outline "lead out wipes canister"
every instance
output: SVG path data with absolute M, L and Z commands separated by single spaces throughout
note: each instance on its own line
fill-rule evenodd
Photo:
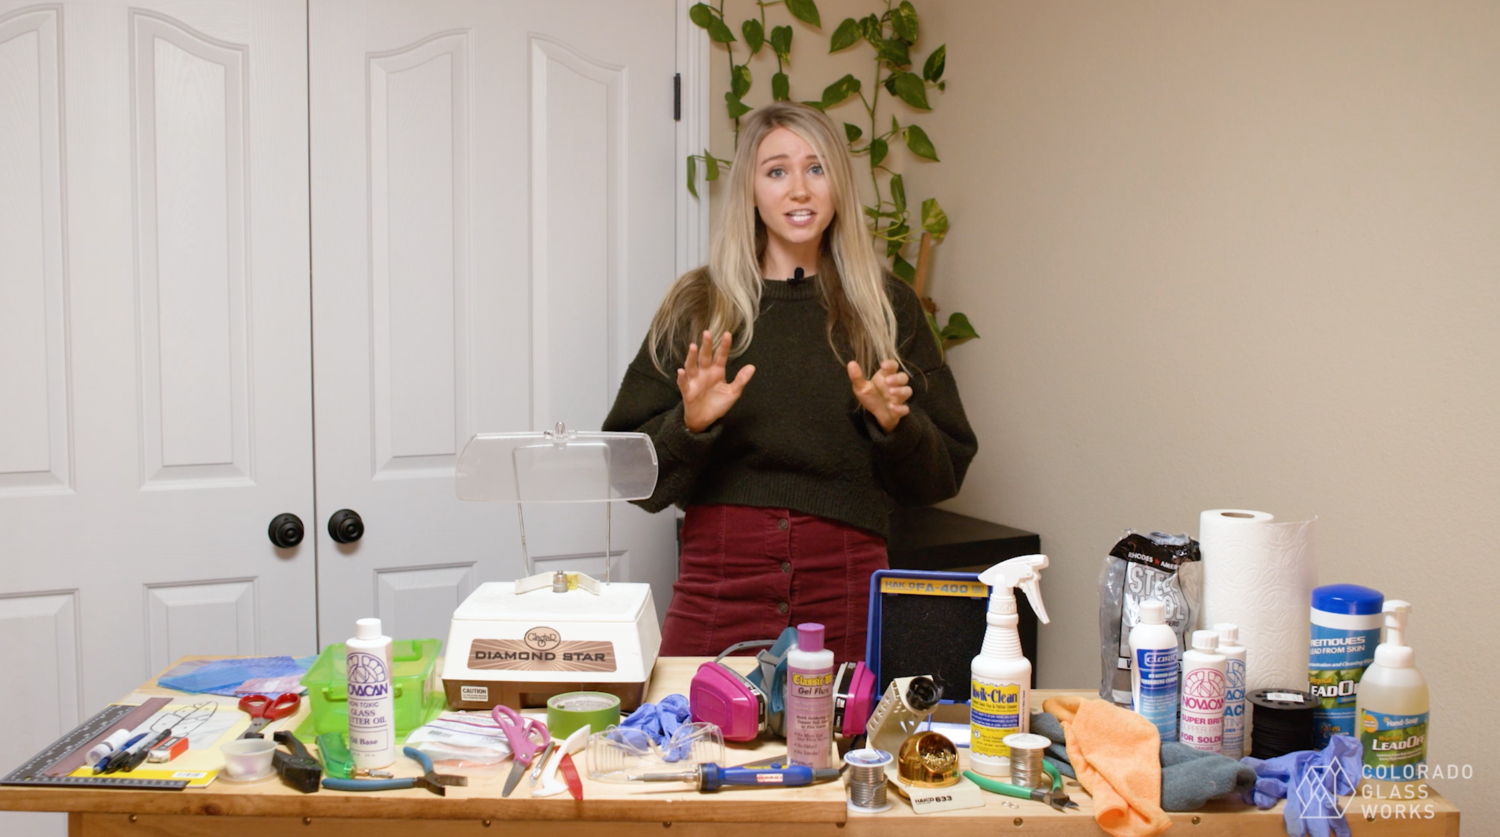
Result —
M 1334 584 L 1314 588 L 1311 598 L 1311 626 L 1309 654 L 1309 691 L 1317 702 L 1313 715 L 1313 748 L 1322 749 L 1336 733 L 1358 738 L 1359 728 L 1356 722 L 1356 706 L 1358 685 L 1366 669 L 1373 663 L 1383 621 L 1383 594 L 1373 589 L 1353 584 Z

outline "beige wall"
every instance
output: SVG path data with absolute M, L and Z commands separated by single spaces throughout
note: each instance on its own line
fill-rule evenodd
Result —
M 1463 807 L 1469 831 L 1500 815 L 1490 784 L 1500 780 L 1500 737 L 1489 719 L 1500 684 L 1488 642 L 1500 604 L 1500 431 L 1500 4 L 1415 2 L 1066 3 L 924 0 L 922 53 L 946 40 L 950 86 L 922 121 L 944 162 L 907 165 L 910 192 L 938 196 L 952 217 L 952 232 L 935 257 L 933 293 L 945 308 L 967 311 L 983 337 L 950 355 L 982 447 L 954 510 L 1038 531 L 1053 562 L 1042 584 L 1053 623 L 1042 629 L 1040 677 L 1048 687 L 1098 683 L 1097 574 L 1103 552 L 1125 527 L 1196 533 L 1198 511 L 1227 505 L 1319 516 L 1320 580 L 1364 583 L 1415 603 L 1412 640 L 1432 689 L 1431 763 L 1473 764 L 1476 778 L 1438 784 Z M 823 3 L 824 39 L 841 18 L 874 3 Z M 725 89 L 723 52 L 715 51 L 716 92 Z

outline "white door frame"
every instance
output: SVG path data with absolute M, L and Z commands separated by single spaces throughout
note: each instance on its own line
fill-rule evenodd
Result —
M 708 147 L 710 132 L 710 71 L 711 43 L 706 31 L 691 22 L 688 9 L 699 0 L 678 0 L 676 21 L 677 31 L 677 67 L 681 77 L 681 118 L 677 126 L 677 231 L 676 272 L 680 275 L 703 264 L 707 260 L 710 222 L 710 204 L 706 190 L 696 199 L 687 190 L 685 159 L 688 155 L 701 152 Z

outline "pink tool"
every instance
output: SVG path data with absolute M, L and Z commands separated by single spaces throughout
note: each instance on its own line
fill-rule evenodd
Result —
M 509 797 L 537 753 L 545 749 L 551 742 L 550 734 L 542 722 L 524 716 L 507 706 L 499 705 L 492 710 L 492 718 L 506 736 L 514 757 L 514 765 L 502 791 L 502 797 Z

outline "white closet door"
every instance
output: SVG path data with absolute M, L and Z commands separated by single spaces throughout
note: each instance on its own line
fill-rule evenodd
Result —
M 279 550 L 266 537 L 273 516 L 290 511 L 312 525 L 305 4 L 299 0 L 144 0 L 37 4 L 0 0 L 0 566 L 0 665 L 26 687 L 0 690 L 0 717 L 12 719 L 0 741 L 0 765 L 13 766 L 169 662 L 184 654 L 306 654 L 315 650 L 314 541 Z
M 423 3 L 313 0 L 310 11 L 316 436 L 321 638 L 340 642 L 361 616 L 380 616 L 393 636 L 446 638 L 451 610 L 479 583 L 523 575 L 515 508 L 456 501 L 452 482 L 455 458 L 473 432 L 548 429 L 556 422 L 597 430 L 674 269 L 674 201 L 678 168 L 672 89 L 676 50 L 675 0 L 532 2 L 528 0 L 435 0 Z M 538 568 L 577 568 L 603 575 L 603 508 L 527 509 L 528 541 Z M 662 609 L 675 574 L 673 520 L 626 506 L 613 512 L 613 577 L 653 582 Z M 361 515 L 366 533 L 356 543 L 334 544 L 325 524 L 341 508 Z

